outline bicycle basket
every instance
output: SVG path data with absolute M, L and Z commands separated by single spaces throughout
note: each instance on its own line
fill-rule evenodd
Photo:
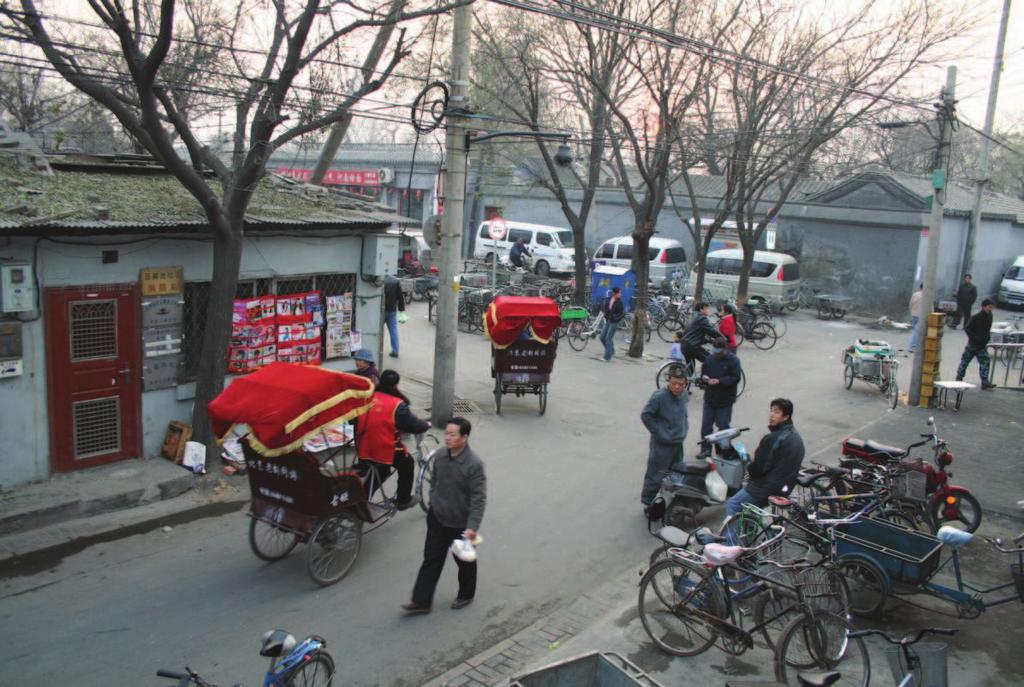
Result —
M 924 503 L 927 499 L 926 492 L 926 487 L 927 479 L 924 473 L 915 470 L 911 470 L 904 473 L 895 479 L 893 486 L 893 493 L 896 498 L 901 499 L 911 500 Z
M 915 655 L 920 663 L 916 680 L 911 684 L 931 687 L 948 687 L 947 660 L 947 647 L 946 643 L 920 642 L 910 647 L 911 653 Z M 905 660 L 902 655 L 900 646 L 892 645 L 885 647 L 886 657 L 893 676 L 897 684 L 903 680 L 907 666 L 902 665 Z

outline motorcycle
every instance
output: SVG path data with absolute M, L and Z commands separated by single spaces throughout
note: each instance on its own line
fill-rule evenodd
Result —
M 678 527 L 689 524 L 704 507 L 724 504 L 726 500 L 742 488 L 746 467 L 750 460 L 744 444 L 732 441 L 750 428 L 728 428 L 706 435 L 703 440 L 714 447 L 714 452 L 703 461 L 684 463 L 681 469 L 671 469 L 664 479 L 658 494 L 648 509 L 648 521 L 661 520 L 663 524 Z
M 533 256 L 524 253 L 521 257 L 522 266 L 513 265 L 509 255 L 504 255 L 500 257 L 499 264 L 504 268 L 512 272 L 527 273 L 532 273 L 534 270 Z
M 948 468 L 953 461 L 953 455 L 945 441 L 939 437 L 934 418 L 930 417 L 927 424 L 933 429 L 930 433 L 921 435 L 923 441 L 914 443 L 904 449 L 851 437 L 842 441 L 841 464 L 845 467 L 853 466 L 853 461 L 861 460 L 877 465 L 898 464 L 903 468 L 923 473 L 925 477 L 925 491 L 924 498 L 927 515 L 932 519 L 929 525 L 936 532 L 942 525 L 951 525 L 973 533 L 980 525 L 982 517 L 981 504 L 968 488 L 950 483 L 953 474 Z M 931 443 L 933 455 L 931 463 L 910 457 L 910 450 Z

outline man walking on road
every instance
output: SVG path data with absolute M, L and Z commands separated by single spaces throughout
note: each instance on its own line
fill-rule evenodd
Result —
M 471 425 L 465 418 L 453 417 L 446 424 L 444 435 L 446 449 L 435 451 L 432 463 L 430 498 L 430 509 L 427 516 L 427 532 L 424 547 L 424 558 L 415 583 L 411 602 L 401 605 L 406 614 L 430 613 L 434 594 L 450 546 L 455 540 L 463 537 L 471 542 L 476 539 L 486 505 L 486 478 L 483 463 L 468 445 Z M 450 608 L 457 610 L 468 606 L 476 595 L 477 563 L 462 560 L 453 554 L 458 570 L 458 593 Z
M 614 337 L 620 322 L 625 315 L 625 310 L 621 299 L 619 287 L 613 287 L 602 305 L 605 321 L 599 337 L 605 348 L 603 359 L 606 362 L 610 361 L 614 355 Z
M 702 453 L 710 455 L 712 447 L 702 439 L 714 431 L 730 427 L 732 411 L 737 395 L 737 385 L 740 380 L 741 368 L 739 358 L 728 349 L 728 342 L 723 336 L 713 341 L 711 353 L 705 360 L 702 367 L 701 380 L 705 387 L 701 429 Z
M 641 500 L 645 515 L 660 489 L 662 481 L 669 470 L 674 467 L 682 468 L 684 443 L 688 431 L 686 379 L 682 366 L 669 367 L 667 387 L 657 391 L 652 395 L 642 411 L 641 420 L 650 433 L 649 454 L 641 495 Z
M 403 313 L 402 317 L 404 318 L 405 303 L 399 280 L 391 275 L 386 275 L 384 287 L 385 311 L 385 316 L 391 347 L 390 357 L 399 358 L 399 339 L 398 334 L 399 312 Z
M 956 294 L 957 310 L 954 316 L 951 324 L 951 328 L 956 329 L 962 320 L 966 326 L 971 317 L 971 308 L 977 297 L 977 288 L 972 282 L 972 275 L 966 274 Z
M 747 469 L 750 479 L 744 487 L 726 502 L 726 514 L 727 518 L 740 512 L 745 502 L 761 507 L 768 505 L 769 496 L 780 495 L 793 486 L 800 469 L 805 452 L 802 438 L 796 431 L 792 421 L 793 405 L 789 399 L 778 398 L 771 400 L 769 416 L 769 433 L 762 438 Z M 738 542 L 731 527 L 727 535 L 732 543 Z
M 987 350 L 992 322 L 993 300 L 985 298 L 982 302 L 981 310 L 970 318 L 969 322 L 965 325 L 964 330 L 968 337 L 968 343 L 964 349 L 956 375 L 956 381 L 962 381 L 968 366 L 973 358 L 977 357 L 979 365 L 981 378 L 981 389 L 986 390 L 996 388 L 995 384 L 989 382 L 989 356 Z

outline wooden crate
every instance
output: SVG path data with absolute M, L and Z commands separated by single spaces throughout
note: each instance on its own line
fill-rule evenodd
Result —
M 931 338 L 926 338 L 924 342 L 924 349 L 927 353 L 927 351 L 936 351 L 936 352 L 941 350 L 941 339 Z
M 945 312 L 933 312 L 928 315 L 928 327 L 942 327 L 945 323 Z
M 924 355 L 924 365 L 939 365 L 941 361 L 941 350 L 925 350 Z
M 192 428 L 184 423 L 177 421 L 171 421 L 168 426 L 168 429 L 162 446 L 161 455 L 166 458 L 180 464 L 182 461 L 186 444 L 192 437 Z
M 926 339 L 941 339 L 943 332 L 943 326 L 933 326 L 929 324 L 926 331 Z

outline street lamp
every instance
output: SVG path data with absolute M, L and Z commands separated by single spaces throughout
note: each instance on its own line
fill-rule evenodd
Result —
M 472 132 L 466 132 L 466 148 L 467 152 L 472 143 L 480 143 L 501 137 L 513 137 L 543 140 L 562 140 L 553 158 L 558 167 L 567 167 L 572 164 L 574 158 L 571 149 L 568 145 L 569 136 L 563 133 L 553 132 L 511 131 L 489 133 L 481 136 L 472 137 Z

